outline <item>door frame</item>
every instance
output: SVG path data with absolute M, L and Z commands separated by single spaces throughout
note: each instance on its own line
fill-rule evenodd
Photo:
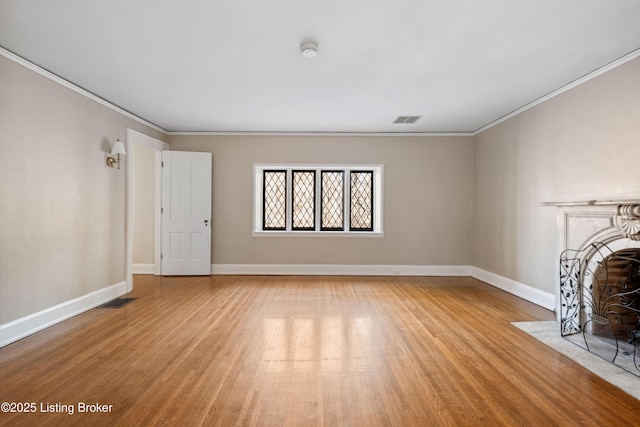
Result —
M 125 192 L 126 196 L 125 221 L 125 277 L 127 292 L 131 292 L 133 288 L 133 199 L 134 178 L 133 176 L 134 168 L 134 145 L 140 145 L 155 151 L 154 193 L 155 191 L 154 200 L 155 223 L 154 236 L 154 260 L 153 275 L 161 275 L 161 262 L 160 258 L 161 250 L 161 217 L 160 213 L 161 201 L 161 152 L 169 149 L 169 145 L 162 141 L 129 128 L 125 128 L 125 148 L 127 153 L 126 166 L 126 188 Z

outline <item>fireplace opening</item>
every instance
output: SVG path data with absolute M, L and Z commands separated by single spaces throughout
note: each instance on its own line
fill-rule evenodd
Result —
M 597 335 L 609 340 L 614 340 L 619 343 L 621 348 L 627 351 L 632 351 L 627 344 L 633 345 L 639 332 L 640 322 L 640 250 L 635 248 L 616 251 L 599 262 L 594 275 L 590 291 L 591 318 L 586 321 L 592 323 L 592 334 Z

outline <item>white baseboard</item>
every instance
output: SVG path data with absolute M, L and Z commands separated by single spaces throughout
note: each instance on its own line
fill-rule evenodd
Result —
M 0 348 L 41 330 L 86 311 L 113 299 L 126 293 L 126 281 L 118 283 L 46 309 L 26 316 L 4 324 L 0 325 Z
M 153 264 L 133 264 L 132 267 L 132 274 L 153 274 L 155 265 Z
M 471 267 L 471 276 L 477 279 L 507 292 L 547 309 L 553 311 L 556 309 L 555 300 L 555 295 L 530 286 L 499 275 L 476 267 Z
M 470 266 L 432 266 L 410 265 L 337 265 L 333 264 L 327 265 L 275 264 L 212 264 L 211 269 L 211 274 L 216 275 L 342 275 L 365 276 L 470 276 Z

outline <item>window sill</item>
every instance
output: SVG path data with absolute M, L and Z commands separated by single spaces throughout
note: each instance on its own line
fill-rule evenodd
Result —
M 252 237 L 329 237 L 362 238 L 380 238 L 384 237 L 384 232 L 372 232 L 366 231 L 362 232 L 354 231 L 252 231 Z

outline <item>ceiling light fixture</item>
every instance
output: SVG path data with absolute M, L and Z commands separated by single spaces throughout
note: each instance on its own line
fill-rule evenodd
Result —
M 306 42 L 302 44 L 301 43 L 300 50 L 303 56 L 310 58 L 316 56 L 318 50 L 318 46 L 316 43 L 310 42 Z

